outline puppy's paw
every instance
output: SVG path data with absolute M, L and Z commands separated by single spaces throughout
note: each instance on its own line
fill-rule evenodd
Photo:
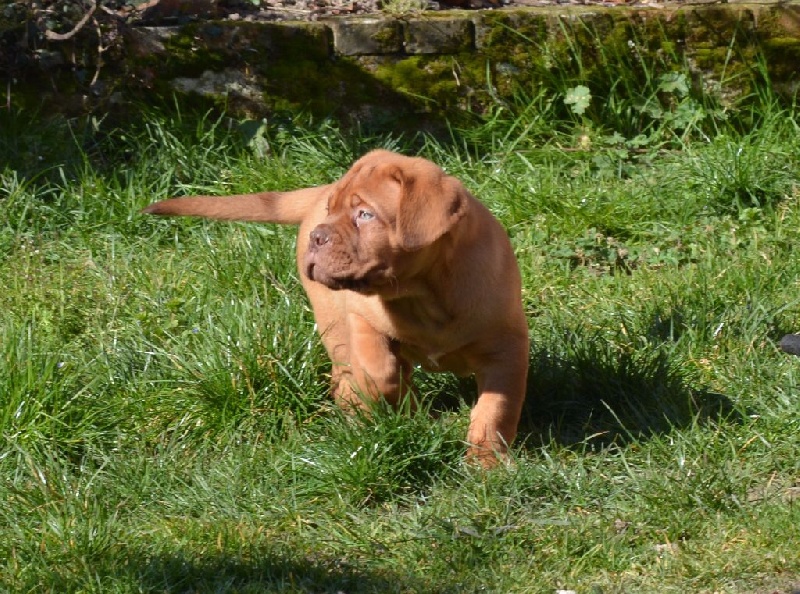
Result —
M 464 458 L 468 464 L 478 466 L 485 470 L 491 469 L 501 465 L 506 466 L 512 465 L 513 463 L 508 455 L 507 450 L 504 444 L 493 444 L 486 443 L 482 444 L 471 444 Z

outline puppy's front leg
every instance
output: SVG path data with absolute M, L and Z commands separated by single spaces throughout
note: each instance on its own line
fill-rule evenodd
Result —
M 340 382 L 337 392 L 337 401 L 346 406 L 363 406 L 365 401 L 376 401 L 383 397 L 391 406 L 396 406 L 402 397 L 411 390 L 411 365 L 397 354 L 397 345 L 388 337 L 375 330 L 364 318 L 357 314 L 349 313 L 347 318 L 350 352 L 350 366 L 348 376 L 350 390 Z
M 512 341 L 483 369 L 476 374 L 479 393 L 477 402 L 471 413 L 471 419 L 467 437 L 470 445 L 468 456 L 486 468 L 493 466 L 506 455 L 507 449 L 516 436 L 518 426 L 525 397 L 528 362 L 528 339 L 525 337 Z

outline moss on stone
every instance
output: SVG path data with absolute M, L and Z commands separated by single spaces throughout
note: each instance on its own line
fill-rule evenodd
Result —
M 607 96 L 622 80 L 632 88 L 651 84 L 661 73 L 681 70 L 687 62 L 693 70 L 696 90 L 729 87 L 740 95 L 747 94 L 758 77 L 759 58 L 776 84 L 796 80 L 800 53 L 800 39 L 795 35 L 800 7 L 715 5 L 668 8 L 655 10 L 591 7 L 561 7 L 475 12 L 437 13 L 411 19 L 425 24 L 448 23 L 442 35 L 452 54 L 403 55 L 399 36 L 405 30 L 395 20 L 371 33 L 379 48 L 391 46 L 393 52 L 378 56 L 334 55 L 333 28 L 345 26 L 344 21 L 299 23 L 225 22 L 193 23 L 153 36 L 153 47 L 127 52 L 122 63 L 106 66 L 101 74 L 104 98 L 120 87 L 129 95 L 170 97 L 175 91 L 173 81 L 179 77 L 200 79 L 207 72 L 227 74 L 239 72 L 260 94 L 256 100 L 243 98 L 242 109 L 268 112 L 275 109 L 304 110 L 320 116 L 355 117 L 384 114 L 402 117 L 428 113 L 433 118 L 461 119 L 465 110 L 482 111 L 494 101 L 547 92 L 555 96 L 578 84 L 586 84 L 594 96 Z M 80 68 L 92 79 L 91 60 L 75 69 L 64 68 L 51 74 L 60 89 L 82 89 Z M 230 96 L 202 100 L 237 110 Z M 92 48 L 88 46 L 74 55 L 88 55 Z M 16 90 L 20 98 L 31 94 Z M 476 49 L 471 48 L 473 28 Z
M 376 69 L 375 76 L 378 81 L 405 94 L 414 98 L 428 109 L 436 107 L 446 108 L 452 104 L 452 99 L 458 94 L 457 83 L 448 69 L 448 62 L 452 63 L 452 57 L 444 57 L 413 56 L 382 64 Z
M 781 82 L 785 84 L 792 84 L 796 87 L 800 82 L 800 48 L 800 38 L 779 37 L 765 40 L 761 43 L 761 48 L 769 75 L 772 80 Z
M 400 28 L 393 26 L 383 26 L 371 36 L 374 41 L 380 45 L 388 48 L 398 46 L 402 43 L 401 36 L 401 32 Z

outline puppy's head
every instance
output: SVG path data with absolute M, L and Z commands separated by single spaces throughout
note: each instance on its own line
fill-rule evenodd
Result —
M 426 263 L 434 260 L 438 241 L 452 232 L 469 208 L 470 196 L 461 183 L 426 159 L 406 157 L 386 151 L 374 151 L 358 160 L 339 182 L 333 185 L 328 202 L 328 216 L 311 232 L 303 270 L 308 277 L 333 289 L 348 289 L 370 294 L 392 287 L 423 270 Z

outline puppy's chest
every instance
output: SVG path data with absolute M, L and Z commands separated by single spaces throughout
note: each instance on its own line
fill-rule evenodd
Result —
M 436 301 L 428 299 L 424 300 L 411 299 L 391 302 L 384 305 L 386 317 L 391 326 L 390 334 L 401 343 L 412 345 L 431 356 L 438 357 L 454 348 L 454 339 L 458 329 L 456 317 Z
M 405 326 L 394 333 L 395 340 L 403 357 L 429 371 L 448 371 L 460 374 L 470 373 L 470 366 L 468 360 L 467 345 L 469 341 L 464 335 L 464 325 L 456 323 L 432 324 L 425 324 L 415 323 L 405 320 Z
M 400 354 L 407 360 L 419 365 L 430 371 L 449 371 L 457 373 L 467 373 L 469 368 L 464 351 L 465 345 L 469 343 L 469 337 L 464 333 L 469 326 L 434 299 L 410 299 L 383 303 L 385 316 L 377 316 L 377 320 L 385 320 L 389 324 L 381 329 L 380 324 L 376 324 L 376 329 L 391 337 L 399 347 Z

